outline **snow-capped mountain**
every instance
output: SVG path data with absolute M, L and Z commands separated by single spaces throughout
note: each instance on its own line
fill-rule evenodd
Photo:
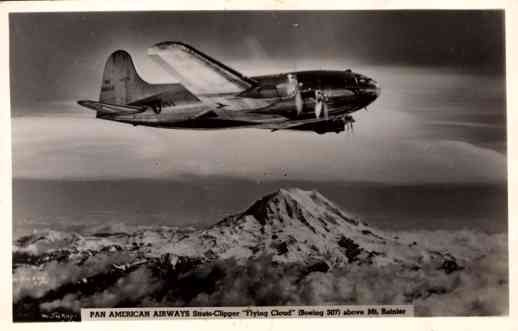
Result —
M 293 262 L 309 264 L 322 261 L 330 267 L 343 265 L 347 263 L 384 265 L 393 263 L 418 268 L 421 262 L 435 259 L 439 263 L 455 264 L 455 257 L 445 252 L 427 250 L 413 242 L 409 243 L 372 228 L 355 219 L 316 191 L 306 191 L 298 189 L 283 189 L 266 196 L 255 203 L 243 213 L 228 217 L 207 229 L 191 233 L 177 241 L 172 241 L 158 248 L 157 252 L 168 253 L 172 256 L 185 256 L 201 258 L 205 260 L 231 258 L 242 259 L 268 254 L 272 255 L 275 262 Z
M 473 294 L 472 288 L 490 284 L 504 291 L 507 283 L 506 272 L 505 237 L 465 231 L 450 232 L 442 231 L 422 233 L 393 233 L 374 228 L 352 216 L 317 192 L 293 188 L 279 190 L 260 199 L 243 212 L 227 217 L 209 227 L 201 229 L 160 226 L 129 226 L 122 224 L 101 226 L 81 233 L 71 233 L 48 230 L 16 239 L 13 245 L 13 283 L 14 315 L 16 320 L 63 320 L 63 314 L 77 320 L 80 306 L 191 305 L 261 305 L 346 303 L 361 304 L 392 303 L 412 303 L 459 290 Z M 267 288 L 257 293 L 266 278 L 270 279 Z M 383 287 L 387 293 L 371 288 L 372 284 Z M 423 303 L 422 314 L 433 314 Z M 470 300 L 466 306 L 468 311 L 474 306 Z M 502 304 L 489 301 L 488 307 Z M 328 291 L 323 284 L 333 284 Z M 356 285 L 365 292 L 357 292 Z
M 352 263 L 357 264 L 374 264 L 379 266 L 395 264 L 419 269 L 419 263 L 435 260 L 439 264 L 447 263 L 453 266 L 457 258 L 445 251 L 429 250 L 422 247 L 416 242 L 406 242 L 403 238 L 395 237 L 375 229 L 355 219 L 316 191 L 307 191 L 296 189 L 282 189 L 259 200 L 242 213 L 230 216 L 208 228 L 199 230 L 164 227 L 99 229 L 96 232 L 84 235 L 51 231 L 17 239 L 14 249 L 15 256 L 30 258 L 44 262 L 56 258 L 84 258 L 96 252 L 125 250 L 139 253 L 140 257 L 153 257 L 158 258 L 167 254 L 173 265 L 176 259 L 185 257 L 203 262 L 212 260 L 232 258 L 240 260 L 268 254 L 277 262 L 292 262 L 309 264 L 317 262 L 324 262 L 330 267 Z

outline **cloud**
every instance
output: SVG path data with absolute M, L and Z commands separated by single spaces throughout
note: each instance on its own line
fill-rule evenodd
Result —
M 422 182 L 500 182 L 506 180 L 506 156 L 485 147 L 505 143 L 505 117 L 501 102 L 506 99 L 501 77 L 458 72 L 451 69 L 401 66 L 358 66 L 354 69 L 378 80 L 382 87 L 381 96 L 367 110 L 355 113 L 356 124 L 354 133 L 316 135 L 310 132 L 243 130 L 197 131 L 187 130 L 173 130 L 139 127 L 94 119 L 93 113 L 82 110 L 70 100 L 30 106 L 23 112 L 26 116 L 13 118 L 13 152 L 15 177 L 34 178 L 176 178 L 188 175 L 204 176 L 223 175 L 252 178 L 263 180 L 285 178 L 324 181 L 369 181 L 413 183 Z M 266 61 L 264 53 L 260 61 L 236 62 L 237 68 L 247 73 L 277 72 L 290 69 L 292 61 Z M 297 61 L 297 70 L 322 66 L 328 68 L 343 69 L 346 65 L 347 59 L 322 59 L 318 60 Z M 249 47 L 256 48 L 261 46 L 251 41 Z M 28 114 L 47 115 L 37 117 Z
M 85 307 L 113 307 L 117 305 L 121 302 L 133 302 L 137 303 L 144 297 L 150 295 L 161 286 L 161 282 L 153 276 L 150 270 L 144 267 L 141 267 L 118 280 L 114 285 L 89 297 L 81 299 L 81 305 Z
M 240 264 L 230 260 L 218 262 L 212 270 L 222 270 L 222 276 L 218 281 L 214 291 L 201 290 L 193 300 L 181 303 L 188 306 L 279 305 L 317 305 L 414 304 L 417 316 L 432 316 L 495 315 L 506 314 L 508 305 L 507 255 L 504 250 L 492 249 L 491 254 L 474 260 L 464 265 L 465 269 L 449 274 L 437 269 L 430 264 L 423 263 L 420 270 L 405 269 L 395 265 L 386 266 L 382 268 L 371 265 L 353 265 L 324 272 L 308 272 L 307 266 L 298 264 L 274 265 L 269 257 L 265 256 Z M 477 236 L 473 233 L 458 233 L 458 237 Z M 162 303 L 166 305 L 177 305 L 179 301 Z M 203 283 L 204 279 L 196 278 L 198 282 Z M 462 245 L 451 241 L 450 245 Z M 480 251 L 487 248 L 480 246 Z
M 177 270 L 161 260 L 149 259 L 148 263 L 108 281 L 104 274 L 112 263 L 123 264 L 128 263 L 128 256 L 122 253 L 98 254 L 91 257 L 81 266 L 70 263 L 51 262 L 38 267 L 22 267 L 15 270 L 14 303 L 27 296 L 36 301 L 41 311 L 50 312 L 62 309 L 78 313 L 81 307 L 111 307 L 160 306 L 164 307 L 201 306 L 336 305 L 414 304 L 417 316 L 474 315 L 500 315 L 508 313 L 508 255 L 504 235 L 490 235 L 466 230 L 450 232 L 427 231 L 396 233 L 406 240 L 419 240 L 420 249 L 443 250 L 454 253 L 463 269 L 447 274 L 431 261 L 421 261 L 418 270 L 394 264 L 385 266 L 349 264 L 332 268 L 324 272 L 302 263 L 275 263 L 271 255 L 263 255 L 246 260 L 224 259 L 199 264 L 187 261 Z M 89 275 L 88 281 L 81 283 L 83 287 L 63 286 L 48 298 L 46 294 L 62 285 L 69 284 Z M 40 288 L 27 280 L 38 279 L 44 273 L 52 283 Z M 16 279 L 25 286 L 17 286 Z M 41 273 L 29 275 L 28 271 Z
M 58 289 L 60 286 L 78 281 L 83 278 L 98 274 L 106 271 L 114 263 L 118 263 L 123 264 L 128 263 L 131 259 L 128 253 L 124 252 L 117 252 L 112 254 L 102 253 L 89 257 L 81 266 L 73 262 L 63 262 L 51 261 L 42 268 L 26 265 L 15 268 L 13 276 L 13 302 L 17 302 L 20 299 L 26 296 L 34 298 L 39 298 L 45 295 L 48 291 Z
M 81 307 L 114 307 L 123 302 L 133 302 L 137 303 L 144 299 L 160 287 L 161 282 L 153 277 L 149 269 L 143 268 L 139 268 L 125 276 L 118 279 L 115 284 L 103 290 L 98 291 L 89 296 L 84 296 L 74 293 L 69 293 L 58 299 L 48 302 L 42 302 L 39 308 L 43 311 L 53 311 L 59 308 L 78 313 L 80 312 Z
M 215 306 L 228 305 L 296 305 L 383 304 L 414 304 L 418 316 L 498 315 L 507 313 L 508 301 L 507 255 L 505 246 L 500 243 L 506 240 L 499 235 L 488 235 L 467 230 L 447 233 L 432 232 L 398 233 L 408 240 L 416 239 L 431 249 L 435 246 L 465 257 L 470 261 L 463 265 L 464 269 L 448 275 L 425 262 L 420 270 L 403 269 L 399 266 L 391 265 L 381 268 L 369 265 L 351 265 L 344 268 L 333 269 L 328 272 L 310 272 L 302 265 L 274 265 L 267 256 L 251 260 L 244 264 L 238 264 L 232 261 L 223 261 L 213 268 L 224 270 L 224 277 L 217 282 L 216 290 L 210 293 L 200 292 L 189 305 Z M 475 249 L 476 254 L 466 254 L 462 252 Z
M 354 265 L 325 272 L 307 272 L 307 267 L 300 264 L 281 265 L 272 263 L 271 257 L 265 256 L 239 263 L 233 260 L 223 260 L 186 272 L 180 282 L 156 278 L 148 268 L 142 267 L 121 278 L 113 285 L 88 296 L 80 296 L 74 293 L 65 294 L 62 298 L 39 304 L 43 311 L 52 311 L 59 308 L 77 312 L 82 307 L 114 307 L 122 304 L 134 306 L 168 306 L 172 307 L 191 306 L 203 307 L 226 306 L 297 305 L 375 305 L 414 304 L 416 316 L 458 316 L 501 315 L 507 313 L 508 295 L 507 263 L 504 253 L 476 260 L 461 271 L 449 274 L 426 265 L 421 270 L 413 271 L 395 266 L 378 267 L 365 265 L 361 266 Z M 187 292 L 177 287 L 191 284 Z
M 167 178 L 194 175 L 200 176 L 221 175 L 255 178 L 263 180 L 285 178 L 289 179 L 400 182 L 450 182 L 505 181 L 506 157 L 500 153 L 460 141 L 411 139 L 405 135 L 415 129 L 414 120 L 411 116 L 395 112 L 374 114 L 366 113 L 359 121 L 360 128 L 357 133 L 337 135 L 333 134 L 319 135 L 308 132 L 271 132 L 258 130 L 191 131 L 187 130 L 172 130 L 138 127 L 88 118 L 48 117 L 25 117 L 13 118 L 13 140 L 14 176 L 21 178 L 93 179 L 98 178 Z M 375 121 L 384 124 L 378 130 Z M 399 134 L 401 127 L 405 133 Z

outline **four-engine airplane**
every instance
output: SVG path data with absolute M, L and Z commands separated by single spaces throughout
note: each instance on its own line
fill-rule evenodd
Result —
M 197 50 L 191 46 L 178 42 L 161 42 L 148 49 L 148 55 L 178 80 L 181 84 L 149 84 L 139 76 L 128 53 L 119 49 L 111 54 L 105 65 L 99 101 L 83 100 L 78 101 L 79 105 L 95 110 L 98 118 L 137 125 L 181 129 L 219 129 L 244 127 L 277 130 L 285 129 L 314 131 L 318 133 L 340 132 L 352 126 L 354 120 L 349 114 L 365 108 L 377 98 L 380 92 L 379 84 L 370 78 L 350 70 L 338 71 L 323 70 L 313 71 L 301 71 L 262 76 L 248 77 Z

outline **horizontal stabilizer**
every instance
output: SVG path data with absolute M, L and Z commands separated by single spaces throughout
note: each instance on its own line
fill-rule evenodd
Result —
M 143 106 L 137 106 L 117 105 L 104 103 L 88 100 L 81 100 L 76 103 L 82 106 L 96 111 L 103 114 L 122 115 L 137 114 L 146 111 L 147 107 Z

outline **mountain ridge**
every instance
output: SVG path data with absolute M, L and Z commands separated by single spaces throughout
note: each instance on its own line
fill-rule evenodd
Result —
M 506 293 L 507 282 L 504 237 L 466 231 L 425 233 L 393 233 L 375 228 L 353 217 L 318 192 L 291 188 L 276 191 L 261 198 L 244 210 L 203 229 L 161 226 L 131 226 L 121 223 L 92 228 L 80 233 L 49 230 L 18 238 L 13 243 L 13 318 L 20 321 L 80 319 L 80 307 L 199 306 L 308 305 L 337 304 L 416 304 L 418 313 L 428 315 L 443 312 L 442 295 L 449 295 L 445 300 L 452 300 L 459 292 L 465 297 L 461 312 L 499 312 L 506 307 L 499 298 Z M 487 297 L 481 307 L 480 295 L 489 286 L 496 288 L 498 295 Z M 433 310 L 426 305 L 432 302 Z
M 457 263 L 457 258 L 447 252 L 431 251 L 419 247 L 418 243 L 409 244 L 355 219 L 317 191 L 307 191 L 297 188 L 279 189 L 254 203 L 243 212 L 229 216 L 211 226 L 199 230 L 181 229 L 168 227 L 152 228 L 143 228 L 126 234 L 120 230 L 113 233 L 107 231 L 95 233 L 86 236 L 74 233 L 66 235 L 50 231 L 48 239 L 41 235 L 21 238 L 15 242 L 15 253 L 33 254 L 42 251 L 52 251 L 51 246 L 62 251 L 70 247 L 70 256 L 85 254 L 95 250 L 96 245 L 101 250 L 107 247 L 117 247 L 122 250 L 133 250 L 137 249 L 146 256 L 158 258 L 167 254 L 173 261 L 185 256 L 205 262 L 217 259 L 233 258 L 239 260 L 257 257 L 261 255 L 272 255 L 274 261 L 282 263 L 294 262 L 308 264 L 324 261 L 331 267 L 350 263 L 383 265 L 397 264 L 415 268 L 424 260 L 436 260 L 438 265 L 446 263 Z

